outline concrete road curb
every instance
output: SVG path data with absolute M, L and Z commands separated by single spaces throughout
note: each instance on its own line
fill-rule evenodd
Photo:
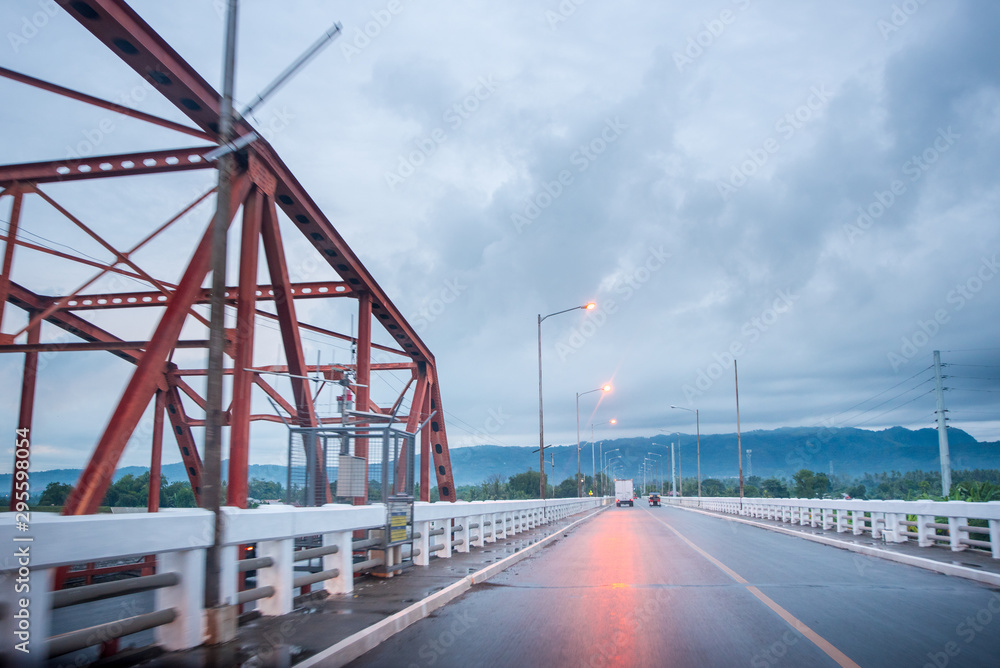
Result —
M 947 575 L 959 577 L 995 586 L 1000 586 L 1000 574 L 988 572 L 953 564 L 940 562 L 922 557 L 894 552 L 873 547 L 860 545 L 820 535 L 809 534 L 775 525 L 771 525 L 730 515 L 681 506 L 668 506 L 726 520 L 733 521 L 801 538 L 815 542 L 895 562 L 917 567 Z
M 533 554 L 565 532 L 608 508 L 604 506 L 594 512 L 570 524 L 529 546 L 481 570 L 474 573 L 383 620 L 348 637 L 323 651 L 318 653 L 299 663 L 294 664 L 295 668 L 308 668 L 321 665 L 325 668 L 339 668 L 358 658 L 392 636 L 418 621 L 428 616 L 434 611 L 463 594 L 474 584 L 482 583 L 518 562 Z

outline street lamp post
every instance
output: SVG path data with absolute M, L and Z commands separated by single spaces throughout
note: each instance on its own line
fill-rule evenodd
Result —
M 578 497 L 582 497 L 582 481 L 580 467 L 580 452 L 581 448 L 580 433 L 579 410 L 579 401 L 580 397 L 591 393 L 603 391 L 608 392 L 612 389 L 610 384 L 605 384 L 602 387 L 580 393 L 576 393 L 576 412 L 578 443 L 578 470 L 577 474 L 578 484 Z M 594 456 L 594 446 L 592 437 L 592 461 Z M 596 479 L 596 470 L 591 473 Z M 592 468 L 597 469 L 595 464 L 592 462 Z
M 542 384 L 542 358 L 541 335 L 541 325 L 544 320 L 550 317 L 576 310 L 592 310 L 597 306 L 593 301 L 589 303 L 543 316 L 539 313 L 537 322 L 538 330 L 538 355 L 539 377 L 539 423 L 540 443 L 539 447 L 540 461 L 540 498 L 544 501 L 546 497 L 546 493 L 544 445 L 543 395 Z
M 700 418 L 698 409 L 693 410 L 688 408 L 671 405 L 671 409 L 678 409 L 690 412 L 694 412 L 696 416 L 697 452 L 698 480 L 698 490 L 699 506 L 701 499 L 701 480 L 700 457 Z
M 679 483 L 678 488 L 679 496 L 683 498 L 683 480 L 682 465 L 680 436 L 679 432 L 676 433 L 677 441 L 677 453 L 678 475 L 678 481 Z
M 663 458 L 662 454 L 647 452 L 647 454 L 653 456 L 658 457 L 660 458 L 661 474 L 661 493 L 662 491 L 662 466 Z M 654 485 L 655 483 L 655 475 L 654 477 Z M 654 467 L 654 471 L 655 473 L 655 469 Z
M 619 447 L 608 451 L 608 453 L 604 453 L 602 448 L 601 456 L 602 460 L 602 473 L 605 475 L 602 481 L 607 478 L 607 469 L 610 458 L 611 453 L 620 451 Z M 602 488 L 602 492 L 607 492 L 607 488 Z
M 671 442 L 671 472 L 672 492 L 672 496 L 676 497 L 677 495 L 676 468 L 675 466 L 674 447 L 674 442 Z

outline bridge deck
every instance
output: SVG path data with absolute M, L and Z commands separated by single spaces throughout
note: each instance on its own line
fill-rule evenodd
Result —
M 1000 613 L 1000 593 L 982 584 L 852 552 L 712 516 L 669 507 L 651 508 L 639 506 L 605 511 L 550 547 L 483 585 L 477 586 L 434 616 L 414 624 L 351 665 L 366 666 L 428 665 L 441 666 L 493 665 L 684 666 L 799 666 L 996 665 L 1000 644 L 996 618 Z

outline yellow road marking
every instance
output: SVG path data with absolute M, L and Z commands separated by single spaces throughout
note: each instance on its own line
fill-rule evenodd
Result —
M 841 666 L 845 668 L 861 668 L 832 644 L 770 598 L 740 575 L 694 543 L 672 526 L 659 518 L 654 516 L 656 520 L 662 524 L 690 547 L 740 584 L 746 585 L 747 590 L 782 618 L 787 623 L 804 636 Z

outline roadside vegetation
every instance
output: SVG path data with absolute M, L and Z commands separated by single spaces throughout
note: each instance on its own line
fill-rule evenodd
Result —
M 940 473 L 920 471 L 879 473 L 857 477 L 831 476 L 803 468 L 790 478 L 750 476 L 744 479 L 744 496 L 770 498 L 843 498 L 881 500 L 946 500 L 940 494 Z M 492 475 L 480 484 L 457 486 L 457 499 L 464 501 L 491 500 L 515 500 L 539 498 L 539 472 L 530 469 L 509 478 L 499 474 Z M 1000 501 L 1000 469 L 977 469 L 952 471 L 953 484 L 948 499 L 975 502 Z M 102 504 L 102 511 L 107 512 L 109 507 L 146 507 L 149 486 L 149 472 L 138 476 L 126 475 L 110 486 Z M 194 495 L 188 481 L 170 482 L 161 475 L 160 508 L 196 508 Z M 32 499 L 32 509 L 37 511 L 60 512 L 72 488 L 68 484 L 53 482 Z M 280 483 L 252 478 L 248 487 L 251 508 L 266 500 L 284 500 L 286 491 Z M 702 478 L 702 497 L 739 496 L 738 478 Z M 584 478 L 583 495 L 613 494 L 614 481 L 599 473 L 596 481 L 589 475 Z M 555 485 L 547 485 L 546 498 L 570 498 L 578 496 L 574 475 Z M 668 483 L 636 485 L 636 494 L 655 492 L 667 495 L 671 492 Z M 683 496 L 698 496 L 698 487 L 696 478 L 683 478 Z M 372 480 L 369 485 L 372 502 L 378 502 L 379 482 Z M 431 489 L 430 498 L 432 502 L 440 501 L 437 486 Z M 7 508 L 9 497 L 0 496 L 0 508 Z M 418 484 L 414 494 L 419 500 Z

